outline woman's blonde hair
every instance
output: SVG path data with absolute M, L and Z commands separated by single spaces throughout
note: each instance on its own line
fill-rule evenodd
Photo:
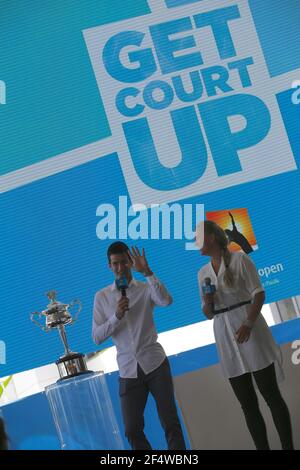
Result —
M 215 234 L 215 239 L 222 251 L 222 255 L 224 262 L 225 266 L 224 279 L 224 283 L 228 286 L 233 286 L 234 280 L 233 274 L 230 268 L 231 254 L 228 248 L 228 240 L 225 231 L 218 225 L 214 222 L 205 220 L 204 223 L 204 229 L 205 233 L 210 234 Z

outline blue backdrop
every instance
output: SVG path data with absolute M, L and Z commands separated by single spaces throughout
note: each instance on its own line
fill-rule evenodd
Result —
M 129 205 L 132 198 L 132 184 L 129 192 L 127 169 L 116 151 L 117 146 L 112 145 L 111 152 L 94 160 L 47 177 L 24 185 L 16 183 L 14 188 L 1 196 L 1 254 L 2 266 L 0 339 L 6 343 L 7 364 L 0 364 L 0 376 L 40 366 L 54 361 L 62 352 L 62 345 L 56 331 L 46 335 L 30 322 L 29 313 L 46 307 L 46 290 L 56 288 L 60 300 L 66 302 L 79 297 L 84 306 L 79 322 L 67 330 L 71 349 L 87 352 L 96 350 L 91 338 L 92 307 L 94 292 L 113 281 L 106 264 L 106 250 L 110 240 L 102 241 L 96 236 L 97 221 L 96 210 L 100 203 L 110 203 L 117 207 L 119 195 L 127 196 Z M 83 36 L 83 30 L 112 24 L 116 27 L 128 18 L 145 17 L 151 13 L 147 1 L 121 0 L 52 0 L 41 2 L 29 7 L 27 1 L 17 0 L 1 5 L 1 40 L 0 77 L 7 85 L 7 104 L 0 107 L 1 172 L 3 176 L 79 147 L 113 136 L 106 109 L 101 98 L 87 48 Z M 258 268 L 282 263 L 284 270 L 274 276 L 279 282 L 267 287 L 267 303 L 296 295 L 300 292 L 298 245 L 294 242 L 300 227 L 299 169 L 293 170 L 220 189 L 212 187 L 200 195 L 193 190 L 178 198 L 174 192 L 174 199 L 179 203 L 204 204 L 206 212 L 236 207 L 247 207 L 259 246 L 252 256 Z M 167 309 L 157 309 L 156 324 L 159 332 L 204 320 L 200 307 L 196 273 L 204 262 L 196 251 L 185 251 L 184 240 L 137 240 L 139 246 L 145 246 L 151 267 L 165 283 L 174 297 L 174 304 Z M 266 64 L 271 86 L 275 79 L 300 68 L 300 10 L 296 1 L 282 2 L 278 0 L 249 0 L 249 7 Z M 298 164 L 300 156 L 300 107 L 292 103 L 292 90 L 289 85 L 274 93 L 294 160 Z M 188 15 L 188 8 L 206 5 L 209 11 L 209 2 L 202 0 L 182 1 L 168 0 L 166 4 L 172 12 L 180 8 Z M 269 156 L 270 169 L 276 152 L 275 148 Z M 109 345 L 110 340 L 100 347 Z

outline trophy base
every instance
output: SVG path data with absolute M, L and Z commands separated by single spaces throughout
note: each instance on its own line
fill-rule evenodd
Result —
M 90 373 L 93 371 L 88 370 L 86 364 L 83 353 L 70 353 L 62 357 L 56 362 L 57 367 L 59 372 L 60 378 L 59 380 L 63 380 L 83 374 Z

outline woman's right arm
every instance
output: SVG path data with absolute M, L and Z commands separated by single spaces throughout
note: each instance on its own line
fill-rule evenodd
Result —
M 213 307 L 214 295 L 212 294 L 205 294 L 203 295 L 204 303 L 202 306 L 202 309 L 205 315 L 208 319 L 213 319 L 214 314 L 213 313 Z
M 198 272 L 198 280 L 199 290 L 201 301 L 201 306 L 202 310 L 205 315 L 209 320 L 213 319 L 213 308 L 214 295 L 212 294 L 203 294 L 202 288 L 203 282 L 201 275 Z

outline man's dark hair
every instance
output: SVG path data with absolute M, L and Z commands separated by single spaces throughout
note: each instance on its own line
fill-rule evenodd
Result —
M 118 241 L 111 244 L 108 248 L 107 253 L 108 261 L 110 264 L 110 256 L 116 254 L 124 254 L 128 255 L 129 248 L 128 247 L 125 243 L 121 242 Z

